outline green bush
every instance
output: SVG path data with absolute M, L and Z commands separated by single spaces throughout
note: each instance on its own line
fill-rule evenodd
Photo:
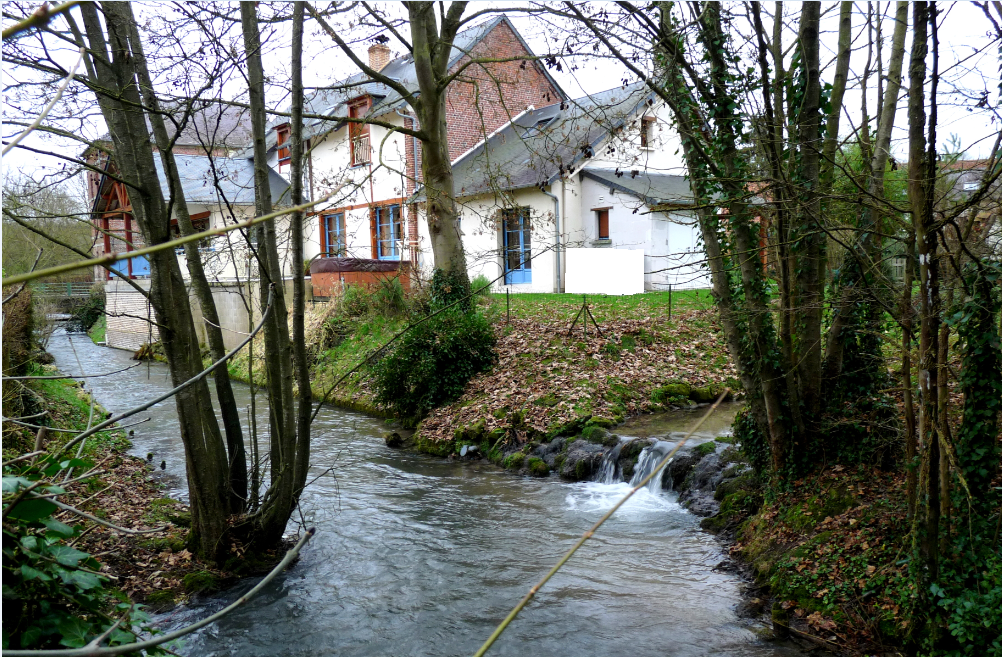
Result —
M 481 296 L 487 296 L 490 292 L 491 280 L 483 274 L 479 274 L 470 283 L 471 290 L 475 293 Z
M 381 311 L 386 314 L 390 314 L 403 312 L 407 310 L 407 303 L 406 294 L 402 285 L 398 277 L 381 280 L 378 287 L 377 286 L 372 294 L 372 304 L 376 309 Z
M 342 312 L 349 317 L 358 317 L 367 314 L 372 307 L 372 295 L 364 286 L 358 285 L 348 285 L 344 289 L 339 299 L 338 303 Z
M 88 332 L 105 313 L 105 297 L 102 289 L 95 288 L 88 299 L 73 310 L 71 317 L 67 322 L 66 327 L 68 331 Z
M 452 401 L 460 396 L 467 382 L 475 375 L 490 368 L 496 360 L 496 339 L 490 325 L 481 314 L 452 309 L 431 318 L 407 332 L 401 339 L 397 348 L 374 364 L 376 400 L 403 417 L 420 416 L 441 405 Z

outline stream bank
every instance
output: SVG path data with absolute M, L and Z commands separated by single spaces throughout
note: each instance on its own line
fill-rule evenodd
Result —
M 72 547 L 95 556 L 100 564 L 99 573 L 110 580 L 110 587 L 121 592 L 132 602 L 148 604 L 155 609 L 209 588 L 216 587 L 229 575 L 199 562 L 184 548 L 190 514 L 185 504 L 169 497 L 157 462 L 137 455 L 135 445 L 129 440 L 133 430 L 112 430 L 95 434 L 85 442 L 80 453 L 83 460 L 98 469 L 97 474 L 65 494 L 64 502 L 103 520 L 131 529 L 163 527 L 163 531 L 138 535 L 127 535 L 65 513 L 57 517 L 60 521 L 81 527 Z M 60 379 L 39 379 L 5 383 L 4 388 L 18 387 L 25 402 L 19 412 L 7 407 L 12 400 L 5 394 L 4 411 L 15 416 L 46 412 L 40 422 L 48 427 L 81 430 L 87 427 L 91 412 L 89 385 L 70 378 Z M 4 422 L 4 460 L 33 449 L 36 438 L 35 430 Z M 70 335 L 58 328 L 51 341 L 51 348 L 61 355 L 54 360 L 64 364 L 66 355 L 72 356 L 74 345 L 94 348 L 84 332 Z M 48 431 L 42 446 L 52 453 L 72 437 L 73 433 Z M 66 374 L 55 365 L 30 364 L 27 375 L 52 377 Z M 109 415 L 98 400 L 94 405 L 94 421 Z
M 499 621 L 578 536 L 621 497 L 625 484 L 518 477 L 485 462 L 464 463 L 386 447 L 381 437 L 388 427 L 384 421 L 337 408 L 323 407 L 315 422 L 312 476 L 320 476 L 302 497 L 303 519 L 319 530 L 299 561 L 248 604 L 187 640 L 180 652 L 187 655 L 273 656 L 278 655 L 468 655 L 475 651 Z M 797 650 L 758 639 L 751 624 L 736 615 L 742 581 L 732 573 L 713 569 L 725 556 L 716 540 L 698 529 L 699 518 L 682 510 L 674 492 L 661 490 L 638 494 L 542 591 L 492 650 L 492 655 L 623 654 L 644 655 L 782 657 L 800 654 Z M 171 403 L 149 409 L 152 421 L 136 427 L 132 451 L 143 458 L 148 451 L 167 463 L 164 474 L 172 495 L 184 497 L 183 456 Z M 97 397 L 113 412 L 170 386 L 164 365 L 145 363 L 113 380 L 93 380 Z M 231 602 L 255 583 L 248 579 L 230 590 L 183 604 L 158 620 L 168 629 L 201 618 Z M 110 371 L 133 363 L 128 354 L 90 345 L 78 348 L 82 363 L 92 371 Z M 76 374 L 72 352 L 52 349 L 59 367 Z M 246 403 L 247 385 L 235 385 L 241 403 Z M 321 475 L 332 466 L 337 476 Z

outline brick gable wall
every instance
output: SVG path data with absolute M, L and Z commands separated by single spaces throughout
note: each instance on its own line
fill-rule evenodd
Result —
M 448 129 L 450 156 L 454 160 L 529 106 L 541 107 L 561 100 L 560 93 L 545 75 L 540 62 L 516 59 L 509 62 L 496 62 L 472 65 L 465 69 L 459 78 L 450 85 L 446 100 L 448 116 Z M 499 59 L 528 57 L 529 53 L 506 22 L 501 22 L 478 42 L 469 55 L 460 59 L 452 70 L 456 70 L 470 59 Z

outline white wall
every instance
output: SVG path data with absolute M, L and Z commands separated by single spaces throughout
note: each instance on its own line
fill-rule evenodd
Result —
M 306 257 L 311 258 L 320 253 L 322 244 L 318 215 L 343 210 L 346 215 L 346 245 L 349 257 L 372 258 L 370 216 L 368 207 L 357 207 L 405 197 L 407 193 L 406 162 L 406 136 L 379 126 L 370 126 L 371 163 L 359 166 L 350 167 L 350 145 L 347 125 L 318 139 L 312 153 L 312 182 L 314 199 L 321 197 L 341 187 L 331 200 L 316 208 L 308 223 L 311 227 L 307 234 Z M 384 121 L 404 127 L 404 118 L 393 112 L 379 117 Z M 403 235 L 407 234 L 406 221 L 408 214 L 402 204 L 404 222 Z
M 578 248 L 567 248 L 566 253 L 567 266 L 566 277 L 566 292 L 570 294 L 592 294 L 629 295 L 643 293 L 645 289 L 645 255 L 643 250 Z
M 583 178 L 578 230 L 568 234 L 568 245 L 577 244 L 590 248 L 643 249 L 645 256 L 645 289 L 666 289 L 668 284 L 692 287 L 709 287 L 708 275 L 698 265 L 705 258 L 698 241 L 699 231 L 693 218 L 684 212 L 652 213 L 640 199 L 624 192 L 612 190 L 607 186 L 590 178 Z M 596 208 L 609 208 L 609 241 L 598 240 Z
M 636 116 L 615 136 L 596 150 L 595 156 L 586 163 L 588 167 L 614 168 L 619 167 L 627 171 L 635 169 L 652 173 L 676 175 L 685 175 L 686 171 L 679 138 L 672 125 L 670 111 L 662 101 L 656 99 L 654 105 Z M 640 133 L 642 117 L 649 117 L 654 119 L 650 134 L 649 148 L 640 148 Z

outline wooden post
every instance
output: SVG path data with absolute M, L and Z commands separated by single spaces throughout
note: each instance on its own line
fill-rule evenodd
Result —
M 672 316 L 672 286 L 670 283 L 668 287 L 669 287 L 668 311 L 668 319 L 671 320 Z
M 506 305 L 507 323 L 510 324 L 510 288 L 506 288 Z

